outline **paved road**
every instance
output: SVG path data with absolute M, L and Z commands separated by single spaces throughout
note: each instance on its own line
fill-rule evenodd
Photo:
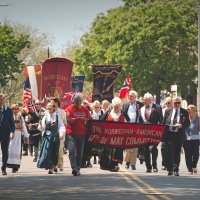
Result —
M 151 200 L 163 199 L 168 200 L 173 199 L 177 200 L 182 199 L 200 199 L 200 173 L 196 175 L 188 175 L 185 165 L 183 154 L 180 170 L 180 177 L 168 177 L 166 171 L 159 170 L 159 173 L 145 173 L 146 170 L 144 164 L 142 165 L 138 162 L 136 171 L 128 170 L 124 169 L 124 165 L 120 166 L 120 172 L 111 172 L 100 170 L 98 163 L 91 168 L 86 168 L 81 170 L 82 175 L 77 177 L 72 176 L 69 164 L 68 155 L 65 155 L 64 171 L 56 174 L 49 175 L 46 170 L 36 168 L 36 163 L 32 163 L 32 157 L 28 156 L 23 156 L 21 167 L 18 173 L 12 174 L 11 169 L 7 169 L 8 175 L 6 176 L 0 176 L 0 200 L 9 199 L 66 199 L 75 200 L 79 199 L 96 200 L 119 200 L 132 200 L 136 199 L 138 200 L 153 199 Z M 158 163 L 159 163 L 158 167 L 161 168 L 161 157 L 159 153 Z M 198 166 L 198 171 L 200 172 L 200 168 Z

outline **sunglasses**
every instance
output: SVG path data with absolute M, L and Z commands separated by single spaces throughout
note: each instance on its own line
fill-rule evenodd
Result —
M 174 104 L 180 104 L 182 102 L 174 102 Z

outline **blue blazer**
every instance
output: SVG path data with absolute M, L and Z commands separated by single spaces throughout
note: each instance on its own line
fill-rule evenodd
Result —
M 10 107 L 4 106 L 3 107 L 3 115 L 1 123 L 0 121 L 1 126 L 0 133 L 0 138 L 9 139 L 11 131 L 13 134 L 15 131 L 15 125 L 13 115 L 13 113 Z

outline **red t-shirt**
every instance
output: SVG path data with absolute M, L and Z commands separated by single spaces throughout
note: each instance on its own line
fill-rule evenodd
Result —
M 86 133 L 86 122 L 82 122 L 80 119 L 80 117 L 84 117 L 85 118 L 90 119 L 90 115 L 89 111 L 86 107 L 82 106 L 79 108 L 75 107 L 74 105 L 70 105 L 67 109 L 68 116 L 67 129 L 67 134 L 80 135 L 85 135 Z

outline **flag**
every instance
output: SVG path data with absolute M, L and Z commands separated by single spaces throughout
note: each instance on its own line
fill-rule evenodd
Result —
M 23 67 L 23 72 L 25 80 L 26 81 L 28 79 L 30 87 L 29 88 L 30 92 L 31 90 L 32 95 L 32 99 L 37 100 L 35 99 L 40 99 L 41 97 L 41 65 L 36 65 L 32 66 L 27 66 Z
M 84 81 L 85 77 L 85 75 L 75 75 L 77 76 L 72 76 L 71 89 L 71 91 L 80 92 L 82 92 L 83 88 Z
M 125 81 L 120 90 L 119 98 L 123 98 L 126 97 L 126 96 L 128 93 L 131 87 L 131 83 L 132 83 L 130 75 L 130 73 L 128 73 L 128 74 Z
M 23 97 L 22 101 L 25 106 L 28 102 L 28 101 L 32 99 L 32 91 L 31 93 L 29 78 L 27 78 L 24 82 L 24 84 Z
M 79 93 L 79 94 L 83 94 L 79 92 L 68 92 L 66 93 L 65 93 L 62 100 L 64 100 L 65 104 L 64 104 L 63 108 L 65 111 L 67 107 L 73 103 L 75 95 Z
M 31 112 L 35 112 L 36 110 L 34 100 L 29 100 L 27 104 L 28 111 Z
M 93 84 L 92 101 L 93 101 L 97 100 L 101 102 L 102 100 L 106 99 L 110 102 L 111 102 L 114 96 L 113 91 L 113 87 L 116 81 L 117 77 L 120 73 L 122 69 L 122 66 L 118 65 L 92 65 L 93 80 Z
M 92 103 L 92 92 L 89 92 L 86 96 L 85 100 L 89 101 L 88 102 L 88 103 Z

